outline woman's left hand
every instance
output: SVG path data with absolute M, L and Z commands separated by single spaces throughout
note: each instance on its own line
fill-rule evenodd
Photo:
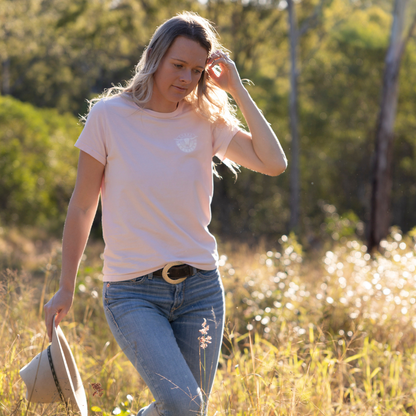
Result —
M 231 95 L 245 117 L 250 133 L 240 131 L 235 134 L 228 147 L 225 157 L 241 165 L 253 170 L 272 176 L 277 176 L 285 170 L 287 165 L 286 157 L 276 136 L 270 125 L 258 108 L 243 85 L 235 64 L 226 53 L 217 50 L 208 60 L 207 65 L 207 71 L 210 78 L 214 84 Z M 214 68 L 217 64 L 220 68 L 221 72 L 217 74 Z
M 238 89 L 243 87 L 238 71 L 234 62 L 232 61 L 227 53 L 221 51 L 217 51 L 212 54 L 207 63 L 208 67 L 207 71 L 209 75 L 212 80 L 218 87 L 231 94 L 235 93 Z M 220 73 L 215 72 L 214 68 L 217 64 L 220 67 L 221 71 Z

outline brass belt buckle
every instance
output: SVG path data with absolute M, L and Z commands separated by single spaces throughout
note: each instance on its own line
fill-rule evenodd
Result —
M 174 266 L 183 264 L 183 262 L 177 261 L 175 262 L 171 262 L 165 265 L 162 272 L 162 276 L 165 281 L 171 284 L 178 284 L 184 281 L 187 277 L 185 277 L 175 280 L 171 279 L 168 275 L 169 271 L 170 268 Z

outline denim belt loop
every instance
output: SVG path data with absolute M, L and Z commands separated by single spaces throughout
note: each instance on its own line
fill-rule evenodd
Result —
M 148 280 L 152 280 L 153 278 L 153 272 L 152 272 L 148 274 Z

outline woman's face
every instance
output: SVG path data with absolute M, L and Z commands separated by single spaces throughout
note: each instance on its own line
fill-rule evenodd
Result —
M 206 65 L 208 55 L 206 50 L 197 42 L 182 36 L 178 36 L 174 41 L 162 59 L 154 76 L 154 82 L 152 98 L 146 107 L 159 112 L 172 112 L 176 109 L 178 102 L 194 90 L 198 83 Z

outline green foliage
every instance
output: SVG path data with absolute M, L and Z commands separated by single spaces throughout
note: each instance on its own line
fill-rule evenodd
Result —
M 354 47 L 368 50 L 375 49 L 385 49 L 388 44 L 388 36 L 389 32 L 385 29 L 391 25 L 391 15 L 385 12 L 378 7 L 372 7 L 367 10 L 356 10 L 348 19 L 334 34 L 342 43 L 353 45 Z
M 350 211 L 341 216 L 336 212 L 336 208 L 332 205 L 326 204 L 322 204 L 322 209 L 326 214 L 326 218 L 324 223 L 321 228 L 334 240 L 345 240 L 345 238 L 351 238 L 356 235 L 363 235 L 363 225 L 362 223 L 354 212 Z
M 69 114 L 61 115 L 55 110 L 38 110 L 31 105 L 22 103 L 10 97 L 0 97 L 0 123 L 2 127 L 0 134 L 0 221 L 8 224 L 57 226 L 62 227 L 67 205 L 75 182 L 76 170 L 77 150 L 73 145 L 80 132 L 80 128 L 75 117 Z

